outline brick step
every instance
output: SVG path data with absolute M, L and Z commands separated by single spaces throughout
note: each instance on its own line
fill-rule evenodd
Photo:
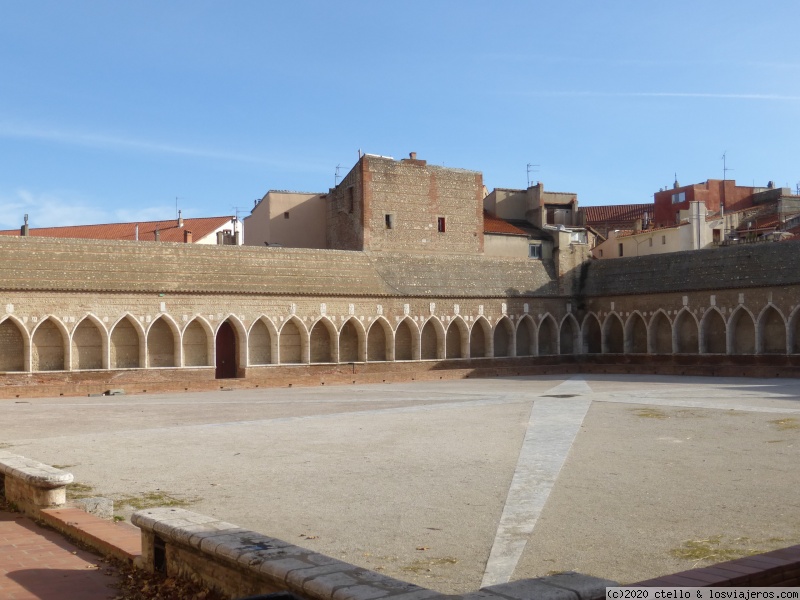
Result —
M 83 543 L 104 555 L 113 557 L 130 565 L 141 556 L 142 549 L 141 542 L 141 533 L 139 528 L 127 523 L 117 523 L 103 519 L 77 508 L 41 509 L 41 518 L 43 522 L 65 535 Z

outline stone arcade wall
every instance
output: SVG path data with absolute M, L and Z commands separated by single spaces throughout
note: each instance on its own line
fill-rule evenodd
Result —
M 783 365 L 785 375 L 797 372 L 800 362 L 800 314 L 800 273 L 794 242 L 585 263 L 556 281 L 551 262 L 478 256 L 402 254 L 118 242 L 8 238 L 0 241 L 0 357 L 5 395 L 18 393 L 13 386 L 88 381 L 114 388 L 113 382 L 213 381 L 215 364 L 225 349 L 223 329 L 232 328 L 234 340 L 229 348 L 238 376 L 268 382 L 297 382 L 297 370 L 287 375 L 287 365 L 352 365 L 349 374 L 391 372 L 393 378 L 431 369 L 430 365 L 409 370 L 389 368 L 389 363 L 432 361 L 437 369 L 477 370 L 490 374 L 560 363 L 605 370 L 614 365 L 647 372 L 692 363 L 703 373 L 724 371 L 761 373 L 760 366 Z M 348 381 L 347 372 L 327 367 L 312 372 L 323 384 L 327 372 Z

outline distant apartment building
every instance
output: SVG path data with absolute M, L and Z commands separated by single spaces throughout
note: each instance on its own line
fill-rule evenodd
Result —
M 703 183 L 681 186 L 676 181 L 671 189 L 663 189 L 655 193 L 651 219 L 636 220 L 633 227 L 621 223 L 619 228 L 608 228 L 592 250 L 594 258 L 614 258 L 702 249 L 721 245 L 785 239 L 800 231 L 800 196 L 792 194 L 790 188 L 776 188 L 771 182 L 765 187 L 738 186 L 734 180 L 709 180 Z M 643 205 L 628 205 L 631 214 L 635 214 Z M 625 207 L 618 207 L 617 212 L 625 212 Z
M 278 246 L 321 249 L 326 247 L 327 223 L 326 194 L 270 190 L 256 203 L 249 216 L 244 218 L 245 228 L 244 244 L 252 246 Z

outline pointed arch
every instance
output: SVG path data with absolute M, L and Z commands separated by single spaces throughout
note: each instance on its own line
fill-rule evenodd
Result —
M 620 354 L 624 353 L 625 346 L 624 339 L 624 329 L 622 320 L 616 312 L 611 312 L 606 318 L 602 328 L 602 336 L 601 345 L 603 353 Z
M 431 316 L 425 322 L 420 331 L 420 360 L 445 358 L 444 343 L 446 332 L 443 325 L 437 317 Z
M 350 317 L 347 321 L 344 322 L 338 334 L 339 340 L 338 344 L 339 350 L 339 357 L 338 362 L 342 363 L 361 362 L 365 362 L 366 356 L 366 333 L 362 323 L 354 317 Z
M 704 354 L 727 354 L 727 330 L 725 319 L 717 307 L 710 307 L 703 316 L 700 323 L 700 352 Z
M 213 347 L 214 331 L 209 323 L 202 317 L 198 315 L 189 321 L 184 328 L 181 336 L 182 344 L 183 366 L 187 367 L 210 366 L 210 358 L 213 354 Z
M 490 357 L 492 354 L 491 349 L 492 339 L 492 328 L 485 317 L 479 316 L 474 322 L 471 328 L 469 338 L 469 357 L 476 358 Z
M 241 319 L 235 314 L 229 313 L 221 319 L 214 332 L 214 349 L 212 349 L 212 357 L 214 353 L 219 339 L 220 330 L 226 322 L 232 327 L 235 340 L 235 352 L 237 365 L 244 365 L 248 364 L 248 330 Z
M 537 341 L 538 355 L 554 355 L 559 353 L 559 340 L 560 334 L 555 319 L 547 312 L 539 323 Z
M 597 316 L 593 313 L 588 313 L 584 319 L 582 329 L 582 345 L 583 353 L 590 354 L 598 354 L 602 352 L 602 330 Z
M 147 331 L 147 368 L 168 367 L 175 367 L 181 364 L 181 336 L 177 324 L 168 314 L 162 314 L 152 321 Z
M 625 325 L 625 353 L 634 354 L 646 354 L 648 351 L 648 337 L 647 326 L 644 318 L 638 310 L 634 310 L 629 317 Z
M 71 335 L 71 370 L 94 370 L 107 368 L 108 332 L 99 318 L 92 314 L 87 314 L 78 322 Z
M 699 351 L 699 345 L 698 324 L 694 315 L 688 309 L 683 308 L 676 317 L 673 328 L 673 346 L 678 354 L 697 354 Z
M 139 322 L 130 313 L 126 313 L 111 326 L 109 357 L 109 368 L 114 369 L 140 368 L 145 362 L 145 331 Z
M 515 350 L 514 327 L 511 321 L 507 316 L 502 316 L 495 324 L 493 335 L 493 356 L 498 357 L 516 356 Z
M 567 314 L 562 319 L 559 330 L 559 353 L 564 355 L 579 354 L 583 352 L 582 347 L 579 323 L 573 314 Z
M 279 333 L 279 364 L 292 364 L 307 363 L 309 360 L 308 343 L 308 333 L 304 325 L 300 319 L 295 316 L 290 316 L 283 324 Z
M 673 329 L 671 320 L 663 310 L 659 309 L 651 318 L 649 326 L 649 352 L 652 354 L 673 354 Z
M 533 319 L 529 314 L 525 314 L 517 323 L 516 332 L 516 356 L 532 356 L 536 354 L 536 344 L 537 334 L 535 324 Z
M 379 315 L 371 324 L 367 336 L 367 361 L 372 362 L 378 362 L 394 360 L 393 351 L 394 347 L 391 327 L 388 321 L 383 317 Z
M 215 368 L 215 379 L 232 379 L 240 376 L 240 366 L 247 363 L 247 332 L 241 320 L 235 314 L 227 314 L 220 322 L 210 337 L 212 341 L 210 355 L 211 363 Z
M 728 354 L 744 355 L 755 354 L 755 322 L 752 313 L 743 306 L 739 305 L 732 313 L 728 323 Z
M 0 372 L 13 372 L 26 370 L 26 359 L 29 355 L 30 343 L 27 330 L 22 322 L 10 314 L 7 318 L 0 319 Z
M 31 344 L 31 371 L 58 371 L 67 369 L 68 362 L 69 334 L 62 322 L 52 315 L 48 315 L 38 323 L 32 333 Z
M 409 317 L 405 317 L 398 325 L 394 337 L 394 360 L 418 360 L 421 358 L 420 353 L 420 331 L 414 321 Z M 433 333 L 435 342 L 435 331 Z
M 800 305 L 798 305 L 790 316 L 789 321 L 788 334 L 789 338 L 788 343 L 789 350 L 791 354 L 800 354 Z
M 760 354 L 783 354 L 787 353 L 787 327 L 786 320 L 781 312 L 773 304 L 768 304 L 762 311 L 757 320 L 757 338 L 756 351 Z
M 469 358 L 469 329 L 465 321 L 460 316 L 456 316 L 449 324 L 446 333 L 446 349 L 445 359 Z
M 318 318 L 312 325 L 309 332 L 309 341 L 310 363 L 332 363 L 337 355 L 338 337 L 338 333 L 334 325 L 327 317 L 323 316 Z
M 277 359 L 278 353 L 278 333 L 274 323 L 264 315 L 262 315 L 253 322 L 247 335 L 248 345 L 248 357 L 247 366 L 266 365 L 272 364 Z

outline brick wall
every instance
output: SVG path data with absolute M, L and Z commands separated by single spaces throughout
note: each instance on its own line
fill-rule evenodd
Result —
M 365 212 L 364 221 L 369 234 L 365 249 L 387 251 L 402 251 L 415 250 L 432 253 L 478 254 L 483 251 L 482 175 L 478 172 L 427 165 L 423 160 L 407 160 L 397 161 L 368 155 L 362 158 L 364 175 L 363 188 Z M 392 227 L 387 228 L 386 215 L 391 215 Z M 439 231 L 439 219 L 444 219 L 444 231 Z

